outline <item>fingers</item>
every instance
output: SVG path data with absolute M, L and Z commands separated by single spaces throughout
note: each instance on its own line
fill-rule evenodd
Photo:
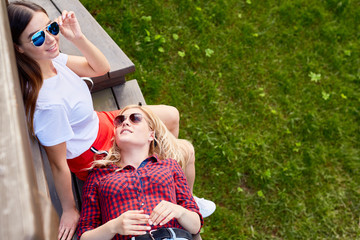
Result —
M 64 24 L 62 23 L 69 21 L 73 19 L 76 19 L 75 13 L 72 11 L 70 11 L 64 10 L 61 15 L 57 19 L 58 24 L 61 26 Z
M 144 210 L 129 210 L 120 216 L 119 219 L 120 221 L 118 226 L 120 226 L 116 228 L 119 229 L 119 234 L 124 235 L 142 235 L 146 233 L 146 231 L 152 230 L 150 226 L 148 226 L 149 215 L 145 214 L 144 215 Z
M 133 225 L 125 225 L 124 228 L 124 234 L 122 235 L 142 235 L 146 234 L 147 231 L 151 230 L 151 227 L 144 225 L 137 225 L 131 224 Z M 147 224 L 147 223 L 148 222 L 144 223 Z
M 70 229 L 66 228 L 63 226 L 61 226 L 59 230 L 58 239 L 60 240 L 64 240 L 71 239 L 72 235 L 70 237 Z
M 64 233 L 66 229 L 64 226 L 59 226 L 58 240 L 60 240 L 64 234 Z
M 75 228 L 67 228 L 63 226 L 60 226 L 59 229 L 58 239 L 61 240 L 71 240 L 73 235 L 74 235 L 75 231 Z
M 58 240 L 71 240 L 72 236 L 74 235 L 79 217 L 79 214 L 76 209 L 70 209 L 72 210 L 64 211 L 61 217 L 60 222 L 59 229 Z
M 176 217 L 176 209 L 175 205 L 171 203 L 166 201 L 161 201 L 153 210 L 153 211 L 150 216 L 149 223 L 151 225 L 163 225 L 167 223 L 172 219 Z
M 60 27 L 62 24 L 62 16 L 57 17 L 55 20 L 54 18 L 55 23 L 56 21 Z
M 124 223 L 130 225 L 144 224 L 148 224 L 149 216 L 150 215 L 144 214 L 144 210 L 130 210 L 129 212 L 128 210 L 124 216 Z
M 73 235 L 75 234 L 75 232 L 76 228 L 71 228 L 69 232 L 67 240 L 71 240 Z
M 72 11 L 68 11 L 64 10 L 62 13 L 62 15 L 61 15 L 63 20 L 68 19 L 75 18 L 75 13 Z

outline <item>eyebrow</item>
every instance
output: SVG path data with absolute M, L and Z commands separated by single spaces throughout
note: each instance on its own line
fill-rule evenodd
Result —
M 28 39 L 29 39 L 36 33 L 43 29 L 43 28 L 41 29 L 40 29 L 29 34 Z M 53 21 L 49 20 L 47 24 L 45 26 L 44 29 L 45 28 Z

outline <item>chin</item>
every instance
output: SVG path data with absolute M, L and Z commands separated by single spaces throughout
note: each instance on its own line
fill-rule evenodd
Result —
M 60 52 L 59 49 L 54 53 L 52 58 L 57 58 L 55 57 L 59 56 Z

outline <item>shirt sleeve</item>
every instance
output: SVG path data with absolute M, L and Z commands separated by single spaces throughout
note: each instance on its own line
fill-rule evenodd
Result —
M 200 213 L 199 208 L 196 203 L 194 198 L 193 197 L 189 187 L 184 173 L 179 164 L 174 160 L 172 162 L 172 170 L 173 172 L 176 189 L 177 204 L 191 211 L 195 212 L 199 215 L 201 223 L 201 227 L 203 226 L 204 221 L 202 216 Z
M 97 228 L 101 225 L 101 212 L 99 200 L 98 189 L 98 178 L 96 172 L 93 170 L 89 172 L 89 176 L 85 182 L 83 189 L 82 204 L 82 208 L 77 231 L 80 240 L 81 235 L 87 231 Z
M 37 109 L 34 115 L 34 124 L 35 134 L 39 140 L 42 145 L 47 146 L 53 146 L 66 141 L 70 140 L 74 135 L 74 133 L 70 124 L 65 108 L 61 105 L 53 105 L 48 108 Z

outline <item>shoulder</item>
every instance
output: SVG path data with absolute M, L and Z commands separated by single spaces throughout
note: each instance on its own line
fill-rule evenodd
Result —
M 175 170 L 181 170 L 181 168 L 179 164 L 176 160 L 171 158 L 166 158 L 168 159 L 158 160 L 158 161 L 160 165 L 166 166 L 170 169 Z
M 89 173 L 87 181 L 98 182 L 109 176 L 109 174 L 110 174 L 116 171 L 118 169 L 113 165 L 108 165 L 110 166 L 102 167 L 95 167 L 90 170 Z

